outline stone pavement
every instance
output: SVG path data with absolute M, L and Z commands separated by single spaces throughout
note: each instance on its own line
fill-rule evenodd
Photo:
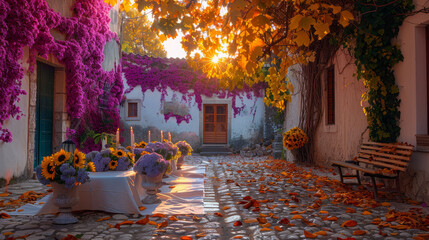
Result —
M 0 219 L 0 239 L 12 239 L 20 237 L 27 239 L 61 239 L 69 235 L 81 239 L 228 239 L 378 239 L 429 239 L 426 231 L 429 221 L 426 208 L 416 204 L 401 204 L 393 202 L 376 202 L 369 196 L 370 192 L 358 187 L 352 191 L 337 181 L 332 171 L 312 168 L 301 168 L 283 161 L 271 161 L 267 157 L 245 158 L 237 156 L 225 156 L 213 157 L 191 156 L 186 163 L 202 162 L 207 164 L 206 172 L 204 205 L 206 214 L 200 215 L 150 216 L 147 224 L 137 224 L 144 216 L 89 211 L 74 213 L 79 219 L 79 223 L 70 225 L 52 225 L 53 215 L 35 216 L 11 216 L 11 218 Z M 12 195 L 0 198 L 0 213 L 7 213 L 6 209 L 17 205 L 6 205 L 10 198 L 15 199 L 27 191 L 46 192 L 47 188 L 41 185 L 35 180 L 9 186 L 8 190 Z M 0 193 L 5 191 L 1 188 Z

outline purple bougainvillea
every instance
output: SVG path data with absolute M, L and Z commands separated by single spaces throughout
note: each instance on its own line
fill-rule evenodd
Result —
M 83 132 L 89 129 L 99 132 L 113 132 L 119 126 L 119 111 L 118 106 L 122 97 L 123 87 L 120 66 L 116 66 L 112 71 L 106 71 L 102 69 L 104 44 L 113 39 L 118 40 L 116 34 L 109 30 L 109 13 L 110 7 L 101 0 L 76 0 L 72 10 L 73 16 L 68 18 L 63 16 L 51 9 L 44 0 L 5 0 L 0 2 L 0 96 L 0 140 L 6 142 L 12 142 L 12 136 L 9 130 L 4 127 L 5 122 L 11 118 L 19 119 L 22 113 L 18 105 L 21 95 L 26 93 L 21 88 L 24 71 L 21 61 L 24 54 L 24 46 L 29 48 L 29 72 L 34 70 L 36 54 L 46 59 L 50 53 L 61 63 L 65 65 L 67 97 L 67 111 L 73 120 L 79 119 L 79 123 L 76 128 L 73 140 L 78 143 Z M 65 35 L 65 40 L 56 40 L 51 34 L 52 28 Z M 95 148 L 90 143 L 88 148 Z M 81 149 L 87 152 L 91 149 Z
M 263 90 L 267 84 L 263 83 L 258 83 L 250 87 L 246 85 L 241 89 L 236 88 L 232 90 L 225 90 L 220 88 L 217 80 L 206 77 L 203 73 L 193 70 L 187 63 L 185 59 L 176 59 L 154 58 L 146 56 L 142 56 L 131 54 L 123 54 L 122 61 L 124 75 L 129 87 L 124 93 L 130 93 L 135 87 L 140 86 L 144 97 L 145 92 L 149 90 L 153 91 L 156 90 L 161 93 L 161 102 L 163 102 L 167 93 L 167 88 L 183 94 L 181 101 L 188 102 L 193 98 L 197 104 L 200 111 L 202 108 L 202 95 L 209 97 L 216 96 L 220 98 L 231 98 L 234 117 L 239 114 L 244 108 L 244 96 L 248 99 L 263 97 Z M 176 117 L 178 125 L 183 121 L 188 123 L 191 119 L 191 115 L 182 116 L 167 112 L 164 116 L 165 121 L 172 117 Z M 241 100 L 242 105 L 237 107 L 236 103 L 237 98 Z M 251 111 L 256 111 L 253 107 Z

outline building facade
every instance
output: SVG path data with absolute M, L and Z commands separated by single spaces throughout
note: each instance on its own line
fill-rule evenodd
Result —
M 0 142 L 0 179 L 24 179 L 32 176 L 34 167 L 40 163 L 44 156 L 48 156 L 59 149 L 66 138 L 66 131 L 70 124 L 70 118 L 67 112 L 66 73 L 65 65 L 58 60 L 53 54 L 43 57 L 28 47 L 24 47 L 24 55 L 21 61 L 25 74 L 22 80 L 22 88 L 28 94 L 20 96 L 19 106 L 23 114 L 19 120 L 12 118 L 8 119 L 3 126 L 11 131 L 13 138 L 12 142 Z M 104 45 L 104 55 L 103 70 L 109 71 L 119 64 L 120 56 L 120 47 L 117 41 L 114 39 Z M 58 13 L 60 18 L 69 18 L 74 16 L 75 0 L 46 0 L 50 10 Z M 109 14 L 111 21 L 105 27 L 114 33 L 119 34 L 119 5 L 111 9 Z M 50 33 L 56 42 L 67 40 L 65 35 L 56 29 L 51 29 Z M 34 62 L 30 68 L 29 62 Z

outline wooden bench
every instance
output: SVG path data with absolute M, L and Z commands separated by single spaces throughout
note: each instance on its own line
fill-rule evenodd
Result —
M 357 156 L 351 161 L 333 161 L 332 166 L 338 167 L 342 184 L 345 177 L 353 177 L 357 178 L 358 184 L 361 184 L 359 172 L 363 172 L 363 175 L 371 177 L 373 187 L 374 197 L 378 199 L 377 188 L 375 178 L 391 179 L 395 179 L 396 186 L 396 190 L 401 198 L 399 179 L 399 172 L 405 172 L 409 163 L 413 150 L 413 146 L 400 143 L 388 143 L 366 142 L 361 145 Z M 351 175 L 343 175 L 342 168 L 347 168 L 355 170 L 357 174 Z

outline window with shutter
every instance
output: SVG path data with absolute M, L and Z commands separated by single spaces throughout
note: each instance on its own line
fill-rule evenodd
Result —
M 333 66 L 328 69 L 327 74 L 326 82 L 327 84 L 327 102 L 326 100 L 327 106 L 327 125 L 331 125 L 335 124 L 335 70 Z

